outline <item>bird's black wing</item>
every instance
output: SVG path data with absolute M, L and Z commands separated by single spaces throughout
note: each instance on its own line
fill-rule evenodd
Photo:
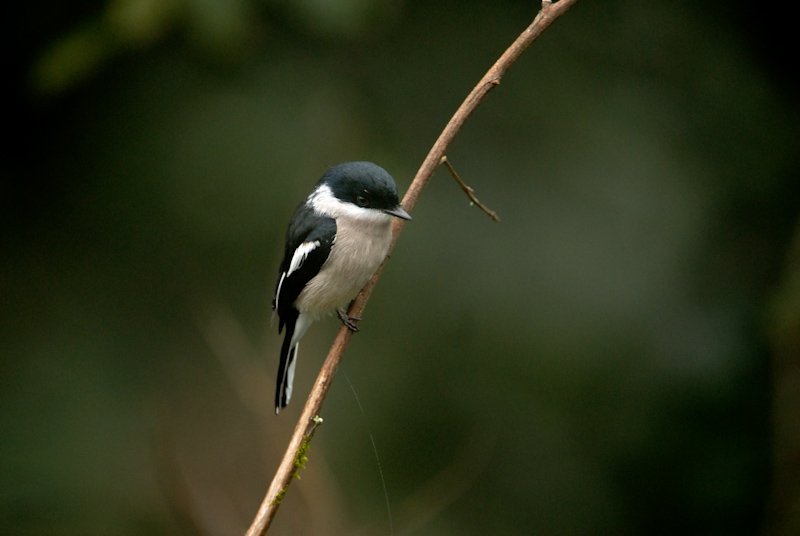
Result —
M 304 203 L 297 210 L 287 231 L 285 252 L 276 284 L 273 300 L 273 310 L 277 310 L 280 319 L 279 326 L 279 333 L 287 321 L 296 320 L 297 312 L 294 308 L 294 302 L 308 282 L 317 274 L 328 257 L 336 235 L 336 223 L 333 218 L 320 216 Z

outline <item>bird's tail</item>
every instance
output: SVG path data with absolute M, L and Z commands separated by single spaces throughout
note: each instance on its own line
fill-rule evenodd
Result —
M 288 323 L 284 340 L 281 348 L 275 398 L 275 409 L 276 415 L 279 414 L 280 410 L 287 406 L 291 398 L 293 381 L 297 354 L 299 345 L 299 340 L 292 345 L 292 340 L 294 332 L 294 325 Z

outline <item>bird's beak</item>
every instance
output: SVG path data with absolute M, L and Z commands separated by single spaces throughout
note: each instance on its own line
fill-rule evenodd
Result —
M 384 212 L 393 216 L 407 220 L 412 220 L 411 216 L 401 207 L 399 205 L 392 209 L 385 209 Z

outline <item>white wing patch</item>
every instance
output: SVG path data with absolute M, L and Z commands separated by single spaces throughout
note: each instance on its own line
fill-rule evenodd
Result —
M 283 282 L 286 276 L 285 272 L 281 274 L 281 277 L 276 290 L 275 297 L 275 307 L 277 307 L 277 304 L 280 303 L 280 293 L 282 285 Z M 274 315 L 275 314 L 273 310 L 273 317 Z
M 275 302 L 276 304 L 280 303 L 280 296 L 282 285 L 285 279 L 302 266 L 309 253 L 320 245 L 319 241 L 302 243 L 295 251 L 291 261 L 288 271 L 281 274 L 281 277 L 276 290 L 275 297 Z
M 288 270 L 286 274 L 287 277 L 300 268 L 310 252 L 320 246 L 320 241 L 315 241 L 313 242 L 306 242 L 301 244 L 295 251 Z

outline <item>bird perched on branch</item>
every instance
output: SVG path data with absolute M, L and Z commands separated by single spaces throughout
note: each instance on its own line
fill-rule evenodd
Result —
M 286 235 L 284 257 L 281 263 L 272 304 L 273 312 L 279 315 L 279 333 L 286 327 L 285 337 L 281 348 L 275 400 L 276 414 L 290 402 L 299 341 L 312 323 L 321 317 L 335 312 L 349 329 L 357 331 L 355 323 L 359 319 L 346 315 L 346 308 L 372 276 L 387 255 L 392 237 L 390 225 L 393 217 L 410 220 L 411 216 L 400 206 L 395 181 L 384 169 L 370 162 L 347 162 L 329 169 L 319 180 L 311 193 L 297 208 L 289 224 Z

